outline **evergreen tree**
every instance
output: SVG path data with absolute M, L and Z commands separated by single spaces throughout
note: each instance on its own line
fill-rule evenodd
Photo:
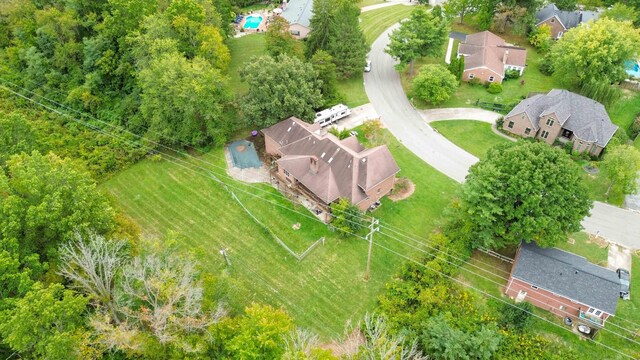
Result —
M 305 54 L 306 58 L 311 58 L 316 51 L 321 50 L 327 50 L 329 45 L 330 39 L 334 29 L 333 21 L 334 17 L 335 0 L 313 0 L 313 15 L 310 20 L 310 25 L 311 31 L 306 39 Z
M 359 19 L 360 9 L 354 4 L 343 0 L 336 10 L 334 22 L 334 28 L 329 38 L 328 51 L 333 57 L 336 65 L 338 77 L 342 79 L 348 78 L 357 73 L 362 72 L 366 61 L 366 55 L 370 49 L 363 32 L 359 25 Z

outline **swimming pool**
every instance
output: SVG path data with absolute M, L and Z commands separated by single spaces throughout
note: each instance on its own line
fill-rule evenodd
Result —
M 262 16 L 257 16 L 251 15 L 247 17 L 243 26 L 246 29 L 256 30 L 258 27 L 261 23 L 263 19 Z
M 626 61 L 625 64 L 626 71 L 631 77 L 640 78 L 640 63 L 637 61 Z

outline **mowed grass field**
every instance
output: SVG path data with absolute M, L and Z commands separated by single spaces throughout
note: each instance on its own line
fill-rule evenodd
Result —
M 372 44 L 378 37 L 392 25 L 407 17 L 415 7 L 402 5 L 396 5 L 365 12 L 360 15 L 361 25 L 368 44 Z
M 188 165 L 178 165 L 166 160 L 158 161 L 144 160 L 101 185 L 101 189 L 112 197 L 116 206 L 138 223 L 146 237 L 163 242 L 170 233 L 179 233 L 179 247 L 196 255 L 204 271 L 225 280 L 221 285 L 233 310 L 237 311 L 253 302 L 266 303 L 286 309 L 299 325 L 313 329 L 325 339 L 341 336 L 346 322 L 357 322 L 365 312 L 375 309 L 376 299 L 385 284 L 405 260 L 374 246 L 371 268 L 371 280 L 363 282 L 367 253 L 367 242 L 357 238 L 339 238 L 303 208 L 294 206 L 268 185 L 247 186 L 226 177 L 223 170 L 214 166 L 225 167 L 223 150 L 217 149 L 199 158 L 212 164 L 207 166 L 188 159 Z M 402 170 L 399 175 L 409 177 L 416 185 L 416 193 L 410 198 L 396 204 L 384 198 L 382 206 L 373 214 L 386 226 L 399 227 L 416 235 L 426 235 L 434 226 L 458 185 L 415 157 L 391 136 L 386 136 L 388 144 Z M 321 237 L 325 237 L 325 244 L 318 247 L 300 263 L 281 248 L 267 232 L 253 221 L 222 186 L 210 178 L 210 174 L 194 165 L 213 170 L 257 217 L 294 250 L 299 252 Z M 410 256 L 416 256 L 417 251 L 381 235 L 375 237 L 375 242 Z M 231 263 L 227 270 L 220 249 L 226 249 Z M 293 224 L 300 224 L 300 230 L 293 230 Z
M 484 159 L 488 150 L 492 147 L 501 144 L 510 142 L 511 141 L 492 132 L 491 128 L 491 124 L 473 120 L 449 120 L 445 121 L 436 121 L 429 124 L 436 129 L 445 137 L 457 145 L 480 159 Z
M 241 82 L 239 73 L 243 66 L 255 56 L 261 56 L 266 54 L 265 45 L 266 47 L 265 34 L 252 34 L 237 38 L 230 38 L 227 43 L 231 53 L 231 60 L 228 69 L 228 74 L 231 88 L 237 95 L 242 95 L 248 91 L 248 87 L 246 83 Z

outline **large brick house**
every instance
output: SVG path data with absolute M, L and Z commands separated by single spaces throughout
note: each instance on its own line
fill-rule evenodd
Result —
M 575 322 L 581 322 L 596 328 L 603 327 L 610 316 L 614 316 L 619 298 L 620 284 L 616 272 L 596 265 L 589 262 L 583 257 L 555 248 L 540 248 L 534 243 L 527 243 L 523 242 L 518 249 L 505 291 L 506 294 L 517 302 L 526 301 L 537 307 L 547 310 L 558 316 L 569 317 Z
M 599 19 L 600 14 L 599 12 L 587 11 L 567 11 L 559 10 L 555 4 L 551 3 L 538 11 L 536 15 L 537 22 L 535 26 L 539 27 L 546 23 L 551 29 L 551 37 L 554 39 L 560 39 L 566 31 L 588 21 Z
M 508 44 L 500 37 L 488 31 L 484 31 L 478 33 L 466 35 L 465 41 L 459 44 L 457 52 L 458 57 L 464 57 L 464 71 L 462 77 L 462 81 L 468 81 L 474 79 L 478 79 L 482 82 L 494 82 L 501 83 L 505 76 L 506 70 L 517 70 L 522 76 L 526 63 L 526 49 Z
M 341 140 L 329 133 L 318 124 L 309 124 L 295 117 L 291 117 L 272 126 L 262 130 L 265 140 L 266 153 L 276 157 L 277 175 L 287 185 L 301 190 L 326 210 L 330 204 L 344 197 L 364 211 L 391 191 L 395 182 L 395 176 L 400 170 L 387 147 L 383 145 L 368 149 L 364 148 L 354 136 Z
M 565 90 L 553 89 L 547 94 L 538 94 L 523 100 L 504 117 L 503 129 L 510 132 L 523 137 L 536 138 L 552 145 L 556 140 L 562 142 L 573 142 L 573 150 L 580 153 L 585 152 L 598 157 L 619 127 L 612 123 L 603 105 L 592 99 Z

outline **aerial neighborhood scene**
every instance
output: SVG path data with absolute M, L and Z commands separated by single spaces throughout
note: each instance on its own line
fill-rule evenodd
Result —
M 513 360 L 640 359 L 640 0 L 109 0 L 0 0 L 0 359 L 58 359 Z

